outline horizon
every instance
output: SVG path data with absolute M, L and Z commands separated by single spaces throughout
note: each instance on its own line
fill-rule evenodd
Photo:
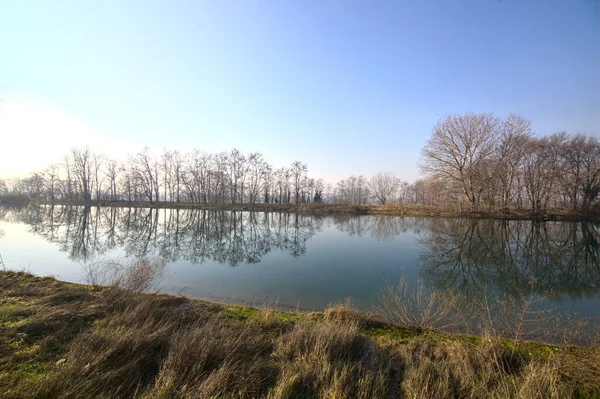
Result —
M 279 3 L 275 2 L 201 3 L 178 1 L 176 5 L 140 2 L 80 3 L 0 3 L 0 14 L 11 17 L 3 23 L 0 45 L 5 49 L 0 67 L 0 131 L 5 139 L 0 154 L 0 178 L 21 177 L 58 160 L 72 148 L 87 147 L 117 159 L 146 148 L 185 151 L 196 149 L 210 153 L 239 149 L 243 153 L 260 152 L 274 167 L 286 166 L 297 160 L 307 164 L 310 176 L 332 183 L 353 175 L 370 176 L 379 172 L 391 172 L 406 182 L 418 179 L 417 160 L 437 121 L 449 113 L 493 112 L 502 117 L 512 112 L 529 119 L 537 136 L 563 131 L 599 137 L 600 116 L 600 2 L 590 0 L 566 1 L 554 0 L 525 2 L 488 0 L 451 2 L 363 3 Z

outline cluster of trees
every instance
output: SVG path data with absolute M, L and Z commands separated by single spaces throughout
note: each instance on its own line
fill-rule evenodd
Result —
M 331 201 L 335 203 L 358 204 L 374 203 L 385 204 L 393 203 L 408 204 L 420 204 L 425 205 L 420 194 L 422 183 L 421 179 L 411 184 L 396 177 L 393 173 L 386 172 L 374 174 L 369 180 L 362 176 L 351 176 L 338 182 L 331 195 Z
M 435 205 L 453 205 L 471 210 L 519 208 L 532 210 L 536 212 L 558 207 L 580 210 L 588 210 L 597 203 L 600 192 L 600 142 L 596 137 L 558 133 L 544 137 L 533 136 L 530 122 L 517 114 L 501 118 L 493 114 L 477 114 L 469 113 L 462 115 L 447 115 L 436 124 L 432 136 L 423 149 L 420 168 L 426 177 L 425 185 L 429 186 L 429 200 Z
M 410 184 L 402 181 L 391 173 L 379 173 L 368 179 L 363 176 L 352 176 L 339 182 L 333 187 L 322 180 L 309 177 L 307 165 L 299 161 L 293 162 L 289 167 L 275 168 L 265 161 L 261 153 L 242 154 L 237 148 L 227 153 L 209 154 L 196 150 L 186 154 L 175 151 L 165 150 L 160 156 L 152 156 L 147 148 L 136 154 L 129 156 L 125 162 L 120 162 L 86 148 L 73 150 L 62 158 L 61 162 L 50 165 L 45 169 L 26 178 L 16 179 L 11 182 L 0 181 L 0 195 L 18 195 L 26 198 L 67 201 L 72 200 L 87 201 L 96 200 L 125 201 L 213 203 L 316 203 L 327 202 L 347 204 L 363 204 L 377 202 L 384 204 L 393 202 L 398 203 L 414 204 L 424 197 L 420 194 L 422 183 Z
M 195 150 L 185 154 L 167 150 L 153 157 L 147 148 L 121 163 L 86 149 L 74 149 L 59 162 L 27 178 L 14 180 L 11 184 L 0 181 L 0 195 L 14 195 L 51 200 L 92 200 L 212 203 L 295 203 L 328 202 L 345 204 L 396 203 L 443 207 L 463 211 L 526 209 L 538 212 L 551 208 L 565 208 L 588 211 L 600 202 L 600 141 L 596 137 L 561 133 L 541 137 L 533 136 L 530 122 L 521 116 L 511 114 L 503 119 L 493 114 L 468 113 L 461 115 L 447 115 L 434 126 L 432 135 L 422 150 L 419 167 L 424 177 L 410 184 L 391 173 L 379 173 L 371 177 L 351 176 L 332 185 L 308 176 L 308 166 L 297 160 L 288 167 L 274 168 L 258 153 L 243 154 L 236 149 L 226 153 L 210 154 Z
M 146 201 L 153 203 L 162 201 L 204 203 L 305 203 L 322 201 L 324 182 L 308 177 L 306 164 L 296 160 L 290 167 L 275 168 L 265 161 L 261 153 L 244 154 L 235 149 L 227 153 L 209 154 L 196 150 L 186 154 L 165 150 L 160 156 L 152 156 L 147 148 L 129 157 L 122 163 L 86 149 L 74 149 L 59 162 L 27 178 L 14 180 L 10 188 L 4 181 L 0 187 L 0 194 L 17 193 L 31 198 L 53 200 L 77 200 Z

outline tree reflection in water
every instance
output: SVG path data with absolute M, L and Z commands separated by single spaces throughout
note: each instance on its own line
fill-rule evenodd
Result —
M 420 240 L 424 250 L 421 254 L 422 273 L 437 286 L 445 288 L 458 288 L 469 293 L 484 289 L 495 289 L 505 294 L 514 294 L 528 291 L 531 281 L 539 292 L 552 292 L 556 294 L 569 294 L 571 298 L 594 297 L 600 288 L 600 254 L 598 225 L 587 222 L 540 222 L 468 219 L 437 221 L 434 228 L 428 229 Z
M 72 260 L 85 263 L 121 247 L 133 259 L 159 257 L 171 262 L 182 260 L 195 264 L 212 261 L 234 266 L 259 263 L 270 251 L 279 250 L 298 258 L 306 253 L 307 242 L 326 225 L 352 236 L 370 238 L 396 245 L 394 239 L 406 232 L 414 237 L 419 253 L 418 266 L 421 279 L 438 288 L 450 288 L 473 294 L 483 290 L 516 296 L 518 292 L 528 291 L 532 280 L 540 292 L 553 292 L 559 295 L 569 295 L 572 299 L 596 297 L 600 289 L 600 263 L 599 224 L 584 222 L 546 222 L 377 216 L 358 216 L 340 215 L 324 217 L 282 213 L 131 208 L 48 206 L 30 206 L 22 208 L 0 208 L 0 218 L 25 222 L 32 232 L 58 244 L 61 250 L 67 252 Z M 373 252 L 372 257 L 388 256 Z M 395 260 L 381 258 L 381 262 L 391 262 Z
M 67 251 L 72 261 L 87 262 L 115 248 L 123 247 L 128 257 L 137 258 L 160 257 L 170 262 L 185 260 L 195 264 L 210 260 L 234 266 L 257 263 L 268 253 L 274 250 L 286 251 L 293 256 L 302 256 L 306 251 L 307 242 L 322 226 L 318 218 L 286 213 L 259 213 L 236 211 L 177 210 L 141 208 L 84 207 L 66 206 L 29 206 L 24 208 L 12 208 L 4 217 L 29 224 L 31 231 L 58 245 L 62 251 Z

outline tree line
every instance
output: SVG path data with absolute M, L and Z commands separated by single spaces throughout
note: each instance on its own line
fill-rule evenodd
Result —
M 167 150 L 155 156 L 146 148 L 120 162 L 86 148 L 72 150 L 59 161 L 28 177 L 0 182 L 0 195 L 7 197 L 20 197 L 53 201 L 91 201 L 95 200 L 191 203 L 290 203 L 389 204 L 396 203 L 441 207 L 461 211 L 502 210 L 518 209 L 540 212 L 554 207 L 586 211 L 598 206 L 600 190 L 600 143 L 597 137 L 556 133 L 549 136 L 535 136 L 530 121 L 518 115 L 499 117 L 492 113 L 448 114 L 436 123 L 431 136 L 422 150 L 419 165 L 422 177 L 411 184 L 388 172 L 378 173 L 370 177 L 353 175 L 333 185 L 309 176 L 307 164 L 297 161 L 288 166 L 277 168 L 267 162 L 261 153 L 243 153 L 236 149 L 213 154 L 195 150 L 185 153 Z
M 565 208 L 588 211 L 598 204 L 600 189 L 600 143 L 598 138 L 581 134 L 569 135 L 563 132 L 541 137 L 534 135 L 531 130 L 531 122 L 520 116 L 512 114 L 503 119 L 491 113 L 487 114 L 468 113 L 463 115 L 447 115 L 435 125 L 432 136 L 423 149 L 419 167 L 426 177 L 426 185 L 430 186 L 428 198 L 432 205 L 451 205 L 464 209 L 476 210 L 487 209 L 529 209 L 537 213 L 552 208 Z
M 161 155 L 152 155 L 148 147 L 128 157 L 125 161 L 120 162 L 85 148 L 73 149 L 58 162 L 26 178 L 0 183 L 0 191 L 6 195 L 17 194 L 35 199 L 92 201 L 92 200 L 161 202 L 220 203 L 305 203 L 322 201 L 323 181 L 310 178 L 307 173 L 307 165 L 299 161 L 293 162 L 289 167 L 275 168 L 263 159 L 263 155 L 259 153 L 244 154 L 236 149 L 226 152 L 211 154 L 195 150 L 184 154 L 177 151 L 164 150 Z
M 249 204 L 262 203 L 319 203 L 326 202 L 350 204 L 363 204 L 375 201 L 386 203 L 403 200 L 408 203 L 409 184 L 401 181 L 391 173 L 380 173 L 368 180 L 363 176 L 352 176 L 341 181 L 335 186 L 309 176 L 307 165 L 297 160 L 289 166 L 277 168 L 268 163 L 260 153 L 243 154 L 238 149 L 214 154 L 194 150 L 188 153 L 164 150 L 162 154 L 152 156 L 148 147 L 120 162 L 86 148 L 80 149 L 76 148 L 48 167 L 27 177 L 0 182 L 0 195 L 7 197 L 20 197 L 53 201 L 123 201 L 132 202 L 143 201 L 151 203 L 167 202 L 204 204 L 213 203 Z M 399 187 L 404 187 L 401 195 L 395 195 Z

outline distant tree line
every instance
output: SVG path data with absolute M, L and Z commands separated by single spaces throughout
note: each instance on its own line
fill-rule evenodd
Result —
M 158 156 L 152 156 L 147 148 L 128 157 L 123 163 L 86 149 L 74 149 L 59 162 L 50 166 L 26 178 L 0 183 L 0 193 L 25 195 L 29 198 L 51 200 L 72 200 L 89 201 L 94 200 L 164 202 L 219 203 L 305 203 L 322 201 L 324 182 L 307 176 L 307 165 L 299 161 L 293 162 L 289 167 L 275 168 L 265 161 L 261 153 L 244 154 L 235 149 L 227 153 L 210 154 L 195 150 L 185 154 L 175 151 L 166 150 Z
M 381 173 L 368 180 L 363 176 L 353 176 L 341 181 L 334 187 L 320 179 L 309 177 L 307 164 L 295 160 L 289 167 L 276 168 L 269 164 L 260 153 L 243 154 L 237 149 L 216 154 L 210 154 L 195 150 L 185 154 L 175 151 L 164 150 L 159 156 L 152 156 L 147 148 L 121 162 L 85 148 L 73 149 L 59 161 L 28 177 L 0 182 L 0 195 L 54 201 L 143 201 L 151 203 L 167 202 L 252 204 L 257 203 L 316 203 L 329 202 L 349 204 L 363 204 L 375 201 L 383 203 L 396 202 L 409 202 L 409 183 L 403 183 L 391 173 Z
M 58 162 L 28 177 L 0 182 L 0 196 L 62 201 L 90 201 L 94 200 L 193 203 L 318 203 L 325 202 L 345 204 L 411 204 L 440 207 L 463 211 L 502 210 L 519 209 L 540 212 L 553 207 L 587 211 L 598 205 L 600 192 L 600 143 L 597 137 L 559 133 L 543 137 L 534 136 L 528 119 L 512 114 L 502 118 L 492 114 L 467 113 L 460 115 L 447 114 L 434 126 L 432 135 L 422 150 L 419 168 L 423 177 L 410 184 L 389 172 L 377 173 L 369 178 L 353 175 L 332 185 L 308 176 L 308 165 L 297 160 L 287 167 L 277 168 L 268 163 L 260 153 L 243 153 L 236 149 L 214 154 L 193 150 L 187 153 L 165 150 L 159 155 L 152 155 L 147 148 L 121 162 L 87 149 L 73 149 Z

